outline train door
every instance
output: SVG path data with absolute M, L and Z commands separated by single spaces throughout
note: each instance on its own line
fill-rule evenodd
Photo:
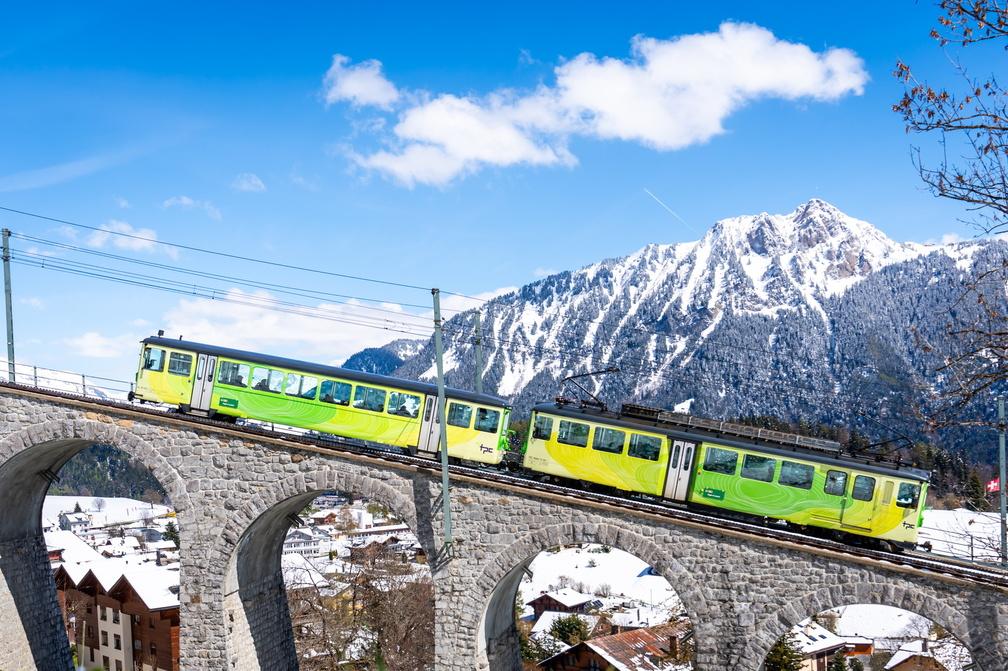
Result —
M 440 432 L 440 423 L 439 413 L 436 412 L 437 402 L 437 396 L 427 395 L 425 401 L 417 451 L 420 453 L 425 452 L 433 454 L 437 452 L 439 448 Z
M 198 354 L 195 376 L 190 404 L 190 409 L 208 411 L 211 402 L 216 360 L 216 356 L 204 354 Z
M 689 441 L 674 440 L 671 445 L 668 470 L 664 495 L 666 498 L 678 501 L 685 501 L 687 497 L 691 473 L 697 445 Z

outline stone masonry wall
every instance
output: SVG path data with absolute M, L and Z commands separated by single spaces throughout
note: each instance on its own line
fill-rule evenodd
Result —
M 772 643 L 793 624 L 827 607 L 858 603 L 884 603 L 920 613 L 951 631 L 973 649 L 979 671 L 1008 671 L 1008 593 L 813 553 L 795 547 L 723 535 L 704 528 L 548 498 L 538 494 L 460 479 L 453 480 L 452 505 L 456 542 L 450 559 L 439 561 L 440 515 L 438 472 L 403 469 L 377 459 L 339 456 L 222 431 L 198 430 L 175 420 L 52 400 L 0 387 L 0 669 L 36 668 L 69 671 L 69 660 L 39 526 L 41 500 L 48 486 L 45 471 L 55 472 L 76 451 L 97 442 L 118 446 L 147 465 L 166 488 L 178 513 L 181 543 L 181 667 L 186 670 L 295 669 L 290 623 L 279 571 L 280 543 L 289 524 L 289 515 L 318 492 L 334 490 L 379 501 L 408 523 L 434 561 L 436 670 L 441 671 L 510 671 L 518 667 L 512 604 L 523 567 L 540 551 L 565 543 L 596 542 L 626 550 L 646 561 L 669 580 L 685 604 L 696 631 L 697 671 L 725 670 L 755 671 Z

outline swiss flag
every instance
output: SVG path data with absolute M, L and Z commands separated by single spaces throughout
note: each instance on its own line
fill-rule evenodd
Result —
M 1000 485 L 999 478 L 995 478 L 989 482 L 986 486 L 986 493 L 1000 492 Z

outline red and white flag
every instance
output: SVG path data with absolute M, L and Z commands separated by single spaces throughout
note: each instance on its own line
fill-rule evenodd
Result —
M 999 478 L 995 478 L 989 482 L 986 486 L 986 492 L 989 493 L 1000 492 L 1000 483 Z

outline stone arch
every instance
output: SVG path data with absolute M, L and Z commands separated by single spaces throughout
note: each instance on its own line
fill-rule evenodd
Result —
M 0 578 L 6 584 L 0 585 L 0 611 L 17 612 L 12 634 L 3 636 L 4 641 L 13 643 L 0 652 L 0 665 L 21 668 L 70 669 L 71 665 L 69 646 L 60 611 L 41 527 L 42 505 L 53 475 L 74 455 L 90 445 L 102 443 L 115 446 L 146 465 L 168 493 L 179 512 L 183 548 L 187 539 L 185 517 L 189 504 L 189 498 L 178 474 L 159 452 L 160 438 L 142 439 L 133 431 L 134 421 L 102 415 L 80 419 L 49 420 L 29 426 L 6 436 L 0 442 L 0 551 Z
M 523 535 L 488 561 L 475 585 L 482 590 L 473 596 L 476 603 L 465 611 L 478 613 L 479 620 L 471 626 L 476 638 L 474 669 L 521 669 L 513 614 L 515 596 L 524 571 L 537 555 L 548 548 L 571 544 L 592 543 L 604 544 L 632 554 L 649 564 L 672 585 L 683 604 L 693 625 L 698 657 L 709 652 L 704 646 L 714 640 L 714 631 L 707 621 L 708 608 L 703 590 L 692 576 L 677 559 L 669 547 L 663 548 L 647 537 L 614 524 L 587 524 L 566 523 L 542 527 Z
M 982 651 L 972 644 L 966 613 L 946 601 L 941 594 L 929 594 L 919 588 L 894 584 L 871 584 L 863 583 L 853 586 L 847 583 L 812 590 L 790 600 L 756 624 L 755 633 L 744 652 L 739 653 L 735 660 L 739 667 L 757 669 L 777 640 L 796 624 L 828 609 L 851 605 L 883 605 L 895 607 L 924 617 L 944 628 L 970 649 L 979 670 L 998 668 L 988 663 L 982 663 Z
M 221 532 L 215 550 L 227 568 L 223 586 L 225 629 L 227 633 L 228 668 L 296 669 L 296 658 L 281 568 L 282 543 L 293 517 L 317 496 L 326 491 L 337 491 L 374 500 L 384 505 L 413 529 L 428 554 L 434 549 L 431 531 L 418 527 L 417 510 L 411 497 L 418 480 L 389 469 L 380 478 L 368 473 L 376 468 L 334 458 L 306 459 L 300 462 L 311 466 L 266 486 L 229 512 L 229 521 Z M 398 477 L 399 488 L 393 484 Z

